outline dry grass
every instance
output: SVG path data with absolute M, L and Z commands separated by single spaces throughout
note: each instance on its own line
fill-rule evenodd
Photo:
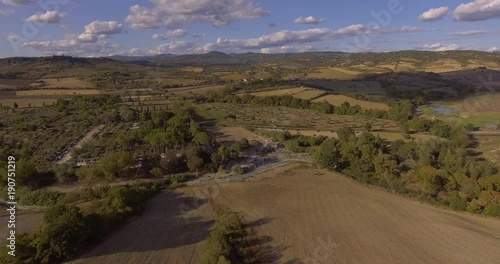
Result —
M 453 103 L 451 107 L 461 112 L 477 113 L 480 112 L 500 112 L 500 94 L 484 94 L 486 95 L 475 96 L 469 97 L 465 99 Z
M 20 86 L 25 86 L 29 85 L 29 80 L 17 79 L 0 79 L 0 89 L 12 89 L 16 88 Z
M 313 100 L 313 102 L 321 102 L 325 100 L 331 104 L 335 106 L 338 106 L 347 101 L 352 106 L 358 105 L 363 108 L 368 109 L 370 109 L 389 110 L 389 106 L 383 103 L 373 102 L 361 100 L 359 100 L 349 97 L 342 95 L 327 95 Z
M 43 82 L 43 87 L 46 88 L 93 88 L 96 86 L 93 84 L 82 80 L 78 80 L 77 78 L 69 77 L 66 78 L 50 78 L 40 79 L 36 81 Z M 38 83 L 35 83 L 31 85 L 38 85 Z
M 293 93 L 293 97 L 309 100 L 310 99 L 318 97 L 326 93 L 324 90 L 313 89 L 309 89 L 311 90 L 308 90 L 294 94 Z
M 309 73 L 306 78 L 326 78 L 330 79 L 347 80 L 351 80 L 357 77 L 360 73 L 358 72 L 340 68 L 318 68 L 315 72 Z
M 294 88 L 287 88 L 274 90 L 266 91 L 251 93 L 251 95 L 258 96 L 275 96 L 290 95 L 294 95 L 300 93 L 304 91 L 310 90 L 310 88 L 298 87 Z
M 36 90 L 20 91 L 16 91 L 16 95 L 19 96 L 41 96 L 60 95 L 96 95 L 102 93 L 98 90 L 88 90 L 76 89 L 62 90 L 48 89 L 44 89 L 42 90 Z
M 237 141 L 241 140 L 245 138 L 250 141 L 255 140 L 259 141 L 263 141 L 266 139 L 244 128 L 240 127 L 217 127 L 212 129 L 210 132 L 213 132 L 217 134 L 217 139 L 222 141 L 231 142 Z
M 242 212 L 245 222 L 252 223 L 258 235 L 271 237 L 264 246 L 281 249 L 274 252 L 276 256 L 282 256 L 277 263 L 378 263 L 382 264 L 401 263 L 496 263 L 500 257 L 500 222 L 469 215 L 442 210 L 397 196 L 378 189 L 362 186 L 343 176 L 324 170 L 289 166 L 288 170 L 272 171 L 256 177 L 262 180 L 230 183 L 218 189 L 216 201 L 233 211 Z M 324 249 L 325 242 L 333 247 Z

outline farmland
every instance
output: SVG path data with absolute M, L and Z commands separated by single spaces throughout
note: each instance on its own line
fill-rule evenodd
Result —
M 312 102 L 319 102 L 326 101 L 331 104 L 334 105 L 340 105 L 344 103 L 344 102 L 348 102 L 351 106 L 359 105 L 361 108 L 368 109 L 372 109 L 387 110 L 389 109 L 388 105 L 384 103 L 374 102 L 362 100 L 358 100 L 351 97 L 346 96 L 342 95 L 328 95 L 321 97 L 317 98 Z
M 241 211 L 247 223 L 259 223 L 255 228 L 258 234 L 269 235 L 267 245 L 271 248 L 279 248 L 275 253 L 281 256 L 279 263 L 319 260 L 320 256 L 327 263 L 425 263 L 429 262 L 442 263 L 493 263 L 500 257 L 500 253 L 496 250 L 499 246 L 500 223 L 497 221 L 440 210 L 375 189 L 362 186 L 336 174 L 322 170 L 305 168 L 301 166 L 293 166 L 286 169 L 269 172 L 257 177 L 263 179 L 240 183 L 233 183 L 221 187 L 215 199 L 235 211 Z M 324 249 L 325 242 L 330 248 Z
M 8 157 L 15 155 L 20 206 L 29 206 L 19 216 L 20 231 L 32 233 L 19 241 L 22 251 L 11 263 L 344 263 L 494 263 L 499 257 L 500 226 L 499 173 L 499 94 L 498 55 L 465 51 L 437 53 L 410 51 L 381 53 L 226 54 L 219 52 L 199 54 L 144 57 L 78 58 L 64 56 L 0 59 L 0 190 L 5 201 L 9 179 L 5 177 Z M 6 263 L 6 247 L 1 246 L 0 263 Z M 8 233 L 5 227 L 0 230 L 2 237 Z

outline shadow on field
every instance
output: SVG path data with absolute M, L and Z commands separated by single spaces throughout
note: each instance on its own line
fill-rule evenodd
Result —
M 283 253 L 289 246 L 278 245 L 274 245 L 272 237 L 266 235 L 260 236 L 255 232 L 255 228 L 265 225 L 271 222 L 274 219 L 266 217 L 243 225 L 247 232 L 245 238 L 239 246 L 239 253 L 241 257 L 245 260 L 250 261 L 247 263 L 282 263 L 281 258 L 283 257 Z M 300 263 L 298 262 L 289 262 L 292 263 Z
M 165 191 L 160 193 L 149 201 L 144 213 L 136 219 L 128 223 L 113 234 L 103 242 L 79 258 L 82 259 L 127 252 L 144 252 L 168 250 L 197 243 L 206 239 L 214 223 L 213 219 L 209 221 L 204 220 L 200 207 L 207 205 L 207 200 L 193 197 L 184 196 L 178 193 L 171 191 Z

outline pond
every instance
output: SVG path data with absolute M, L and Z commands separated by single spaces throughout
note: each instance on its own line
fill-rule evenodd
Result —
M 457 113 L 457 111 L 452 109 L 441 106 L 435 105 L 430 105 L 429 108 L 436 111 L 441 114 L 453 114 Z

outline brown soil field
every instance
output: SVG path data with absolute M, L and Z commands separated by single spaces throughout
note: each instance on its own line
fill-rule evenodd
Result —
M 246 222 L 250 223 L 258 235 L 268 236 L 266 244 L 279 259 L 276 263 L 378 263 L 382 264 L 401 263 L 497 263 L 500 258 L 500 221 L 444 210 L 391 194 L 377 188 L 364 186 L 345 177 L 322 169 L 311 169 L 297 166 L 281 172 L 273 171 L 267 172 L 252 181 L 231 183 L 220 188 L 215 199 L 218 203 L 225 205 L 232 211 L 240 212 Z
M 389 106 L 383 103 L 373 102 L 369 101 L 359 100 L 346 96 L 342 95 L 327 95 L 313 100 L 313 102 L 321 102 L 325 100 L 331 104 L 335 106 L 338 106 L 345 102 L 349 102 L 351 106 L 358 105 L 363 108 L 368 109 L 372 109 L 389 110 Z
M 275 96 L 290 95 L 294 95 L 305 91 L 310 90 L 310 88 L 298 87 L 294 88 L 290 88 L 278 89 L 274 90 L 266 91 L 251 93 L 251 95 L 258 96 Z
M 297 98 L 309 100 L 310 99 L 318 97 L 327 93 L 323 90 L 313 89 L 309 89 L 311 90 L 308 90 L 294 94 L 293 96 Z
M 45 84 L 44 87 L 47 88 L 67 87 L 68 88 L 95 88 L 95 85 L 91 83 L 81 80 L 80 80 L 76 78 L 69 77 L 65 78 L 52 78 L 40 79 L 36 81 L 41 81 Z
M 29 80 L 17 79 L 1 79 L 0 77 L 0 89 L 13 89 L 18 87 L 19 86 L 25 86 L 29 85 L 30 81 Z
M 163 263 L 167 264 L 180 263 L 184 264 L 197 263 L 204 249 L 204 242 L 213 224 L 214 215 L 203 194 L 196 193 L 194 189 L 187 188 L 180 191 L 166 191 L 159 194 L 148 203 L 145 213 L 122 228 L 105 241 L 76 260 L 67 263 L 79 263 L 100 264 L 117 263 L 126 264 L 145 263 L 158 264 Z

